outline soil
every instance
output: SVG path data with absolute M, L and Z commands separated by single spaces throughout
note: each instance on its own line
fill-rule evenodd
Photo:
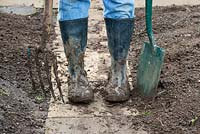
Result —
M 31 16 L 21 16 L 12 14 L 4 14 L 0 13 L 0 77 L 0 133 L 11 134 L 13 133 L 18 134 L 37 134 L 44 133 L 44 124 L 47 116 L 48 104 L 50 96 L 48 92 L 45 100 L 43 93 L 40 88 L 39 82 L 37 76 L 34 60 L 32 58 L 31 62 L 33 65 L 33 76 L 35 80 L 36 84 L 36 88 L 32 90 L 32 86 L 29 74 L 27 55 L 27 46 L 35 47 L 39 45 L 41 40 L 42 28 L 42 16 L 40 12 Z M 46 76 L 42 67 L 42 77 L 43 75 L 46 91 L 47 87 Z M 52 31 L 51 35 L 51 39 L 48 41 L 50 42 L 54 39 L 54 34 Z M 31 51 L 32 57 L 35 53 Z
M 161 77 L 158 88 L 158 96 L 153 100 L 146 100 L 136 95 L 133 90 L 131 100 L 125 103 L 117 104 L 107 104 L 111 107 L 115 107 L 116 105 L 130 109 L 134 107 L 134 108 L 138 109 L 141 114 L 137 116 L 123 117 L 113 117 L 111 121 L 122 122 L 122 125 L 126 125 L 127 122 L 132 123 L 132 129 L 140 130 L 141 129 L 146 131 L 150 134 L 168 134 L 172 133 L 179 134 L 200 134 L 200 128 L 200 56 L 200 6 L 172 6 L 168 7 L 154 7 L 153 18 L 153 27 L 157 44 L 166 50 L 165 62 L 161 73 Z M 21 134 L 35 134 L 44 133 L 44 123 L 47 116 L 48 102 L 48 98 L 39 103 L 37 98 L 42 95 L 38 83 L 36 91 L 32 90 L 28 72 L 27 59 L 26 55 L 27 51 L 26 47 L 29 45 L 35 46 L 39 44 L 41 32 L 41 15 L 37 14 L 32 16 L 21 16 L 4 14 L 0 14 L 0 86 L 0 132 L 8 134 L 12 133 Z M 131 45 L 128 61 L 131 68 L 131 76 L 133 79 L 133 85 L 135 85 L 138 58 L 144 41 L 147 41 L 145 30 L 144 15 L 144 8 L 136 9 L 135 32 Z M 96 82 L 91 84 L 96 88 L 95 92 L 102 91 L 106 82 Z M 91 48 L 97 49 L 99 43 L 94 43 L 98 45 L 88 46 Z M 98 23 L 103 27 L 103 21 Z M 95 26 L 98 32 L 98 27 Z M 105 50 L 105 47 L 100 50 Z M 33 75 L 36 75 L 35 70 Z
M 166 50 L 166 54 L 164 63 L 158 88 L 158 92 L 162 93 L 156 97 L 154 101 L 144 100 L 137 96 L 133 90 L 132 103 L 129 104 L 145 114 L 142 116 L 137 116 L 131 119 L 136 129 L 142 127 L 148 132 L 154 134 L 159 134 L 163 133 L 168 134 L 172 133 L 181 134 L 200 134 L 200 103 L 199 105 L 200 97 L 200 12 L 199 14 L 200 6 L 172 6 L 170 7 L 155 7 L 153 13 L 153 28 L 157 44 Z M 131 72 L 133 80 L 133 85 L 135 85 L 137 64 L 143 41 L 148 41 L 146 37 L 147 37 L 144 31 L 145 26 L 144 19 L 144 9 L 136 9 L 135 34 L 131 46 L 129 60 L 130 66 L 132 67 Z M 193 123 L 194 118 L 198 119 Z
M 109 107 L 119 106 L 123 108 L 125 107 L 129 109 L 134 108 L 138 109 L 141 114 L 135 117 L 113 117 L 114 121 L 109 124 L 116 123 L 126 122 L 127 124 L 132 123 L 132 128 L 136 130 L 143 130 L 150 134 L 200 134 L 200 103 L 199 105 L 200 97 L 200 12 L 199 14 L 200 5 L 196 6 L 180 6 L 158 7 L 153 8 L 153 29 L 155 36 L 157 45 L 165 49 L 165 58 L 163 68 L 162 68 L 160 81 L 158 87 L 158 94 L 155 99 L 146 99 L 138 96 L 135 90 L 133 90 L 131 100 L 122 104 L 108 104 Z M 136 75 L 139 57 L 144 42 L 148 40 L 145 29 L 145 17 L 144 8 L 137 8 L 136 11 L 135 28 L 135 32 L 133 36 L 128 61 L 131 69 L 131 73 L 130 77 L 133 79 L 132 85 L 136 85 Z M 95 92 L 102 91 L 103 96 L 104 96 L 103 92 L 106 82 L 98 83 L 91 84 L 96 88 Z M 94 42 L 90 47 L 95 50 L 107 51 L 106 47 Z M 95 31 L 102 28 L 104 21 L 100 22 L 94 27 Z M 106 38 L 102 40 L 107 40 Z

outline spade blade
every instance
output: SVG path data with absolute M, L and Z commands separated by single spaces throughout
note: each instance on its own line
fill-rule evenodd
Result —
M 140 56 L 138 68 L 137 75 L 137 81 L 136 85 L 137 89 L 142 96 L 147 96 L 152 97 L 156 95 L 156 91 L 157 87 L 160 77 L 161 68 L 164 60 L 165 50 L 155 45 L 153 49 L 152 48 L 152 44 L 148 43 L 145 42 Z

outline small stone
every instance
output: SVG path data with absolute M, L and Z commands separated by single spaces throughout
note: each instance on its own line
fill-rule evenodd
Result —
M 193 35 L 189 34 L 185 34 L 185 37 L 191 37 Z

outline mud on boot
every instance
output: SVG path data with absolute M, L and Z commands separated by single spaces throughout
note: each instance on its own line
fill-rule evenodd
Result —
M 87 103 L 91 102 L 94 98 L 94 96 L 93 89 L 91 88 L 87 79 L 87 75 L 85 71 L 81 71 L 79 77 L 75 78 L 71 77 L 71 79 L 69 76 L 68 83 L 68 97 L 69 101 L 76 103 Z
M 111 70 L 108 75 L 108 82 L 106 88 L 106 95 L 105 99 L 110 102 L 120 102 L 127 101 L 129 99 L 130 95 L 130 86 L 128 82 L 128 80 L 126 74 L 126 63 L 121 64 L 123 63 L 112 61 Z
M 108 43 L 109 51 L 111 55 L 111 66 L 110 73 L 108 77 L 108 83 L 105 90 L 106 91 L 106 95 L 105 100 L 112 102 L 119 102 L 126 101 L 129 99 L 130 95 L 130 87 L 128 82 L 127 75 L 126 61 L 128 53 L 130 46 L 131 39 L 134 27 L 134 20 L 133 18 L 121 19 L 117 19 L 105 18 L 106 28 L 108 39 Z
M 88 22 L 88 18 L 84 18 L 82 19 L 70 20 L 62 21 L 58 22 L 60 23 L 61 34 L 64 46 L 64 48 L 68 63 L 68 69 L 70 76 L 68 82 L 68 97 L 71 102 L 78 103 L 88 103 L 92 101 L 94 97 L 94 95 L 93 91 L 89 85 L 89 83 L 87 79 L 87 75 L 85 70 L 84 69 L 84 55 L 87 43 L 87 38 Z

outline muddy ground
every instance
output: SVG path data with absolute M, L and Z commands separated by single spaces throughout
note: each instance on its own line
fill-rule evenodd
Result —
M 133 123 L 131 128 L 138 130 L 144 130 L 151 134 L 169 134 L 173 133 L 178 134 L 200 134 L 200 103 L 199 105 L 200 97 L 200 11 L 200 6 L 171 6 L 169 7 L 155 7 L 153 13 L 153 31 L 154 31 L 157 44 L 166 50 L 166 54 L 160 80 L 158 87 L 158 96 L 153 100 L 145 100 L 138 96 L 134 89 L 132 92 L 132 96 L 130 101 L 123 104 L 111 104 L 114 106 L 119 105 L 123 108 L 128 106 L 128 109 L 134 108 L 138 109 L 141 114 L 135 117 L 116 117 L 115 121 L 119 123 L 122 122 Z M 136 85 L 136 74 L 138 61 L 142 46 L 144 41 L 148 41 L 145 31 L 145 16 L 143 7 L 136 9 L 135 32 L 133 36 L 128 60 L 131 70 L 131 76 L 133 80 L 132 84 Z M 97 85 L 97 90 L 101 91 L 105 88 L 100 85 L 105 85 L 105 82 Z M 94 48 L 106 51 L 107 48 L 99 48 L 98 43 L 94 46 L 89 46 Z M 95 29 L 101 29 L 101 25 Z M 103 20 L 101 23 L 104 24 Z
M 41 91 L 36 70 L 33 58 L 31 62 L 33 66 L 33 75 L 35 79 L 36 84 L 36 88 L 32 90 L 32 85 L 30 80 L 29 73 L 27 55 L 27 46 L 38 46 L 41 40 L 41 30 L 42 26 L 41 22 L 42 18 L 41 13 L 34 14 L 33 16 L 26 16 L 12 15 L 4 14 L 0 13 L 0 76 L 0 133 L 11 134 L 11 133 L 22 134 L 37 134 L 44 133 L 44 124 L 47 116 L 48 104 L 50 98 L 48 92 L 45 100 L 43 94 Z M 46 91 L 47 87 L 46 76 L 43 68 L 42 75 L 45 80 L 44 80 Z M 49 41 L 50 43 L 54 37 L 53 32 Z M 34 55 L 31 48 L 32 57 Z
M 153 24 L 155 36 L 158 45 L 166 49 L 165 62 L 161 74 L 161 78 L 158 89 L 159 94 L 154 101 L 144 100 L 137 96 L 133 90 L 131 99 L 132 100 L 121 104 L 109 104 L 109 106 L 121 105 L 123 107 L 134 108 L 138 109 L 141 114 L 135 117 L 117 117 L 113 120 L 133 123 L 131 129 L 141 129 L 146 131 L 151 134 L 168 134 L 172 133 L 179 134 L 200 134 L 200 46 L 200 6 L 172 6 L 170 7 L 155 7 L 154 10 Z M 0 132 L 5 133 L 27 134 L 34 133 L 32 134 L 44 133 L 43 128 L 47 114 L 48 104 L 48 99 L 45 101 L 39 102 L 41 93 L 36 93 L 31 88 L 31 83 L 29 79 L 26 50 L 27 45 L 38 45 L 40 41 L 41 29 L 41 18 L 40 14 L 25 17 L 14 15 L 0 14 L 0 85 Z M 147 40 L 145 32 L 144 13 L 144 9 L 136 9 L 135 33 L 131 45 L 129 57 L 129 62 L 131 70 L 131 76 L 133 79 L 133 85 L 135 85 L 136 73 L 138 58 L 143 42 Z M 96 90 L 102 90 L 104 86 L 105 82 L 97 82 L 92 85 L 96 86 Z M 88 46 L 95 49 L 100 46 L 98 46 Z M 36 91 L 40 92 L 38 84 L 38 90 Z
M 164 47 L 166 51 L 165 62 L 161 74 L 161 78 L 158 89 L 158 92 L 162 93 L 153 101 L 143 101 L 133 93 L 132 102 L 130 105 L 137 108 L 141 112 L 145 112 L 144 116 L 139 116 L 132 118 L 133 124 L 139 128 L 142 126 L 149 132 L 153 134 L 159 134 L 164 133 L 168 134 L 172 133 L 181 134 L 200 134 L 200 103 L 199 105 L 200 97 L 200 11 L 200 6 L 180 6 L 178 7 L 174 6 L 169 7 L 158 7 L 154 8 L 153 25 L 155 36 L 157 41 L 157 45 Z M 145 26 L 144 21 L 144 9 L 137 9 L 136 12 L 135 33 L 132 44 L 130 52 L 129 62 L 132 69 L 132 76 L 134 80 L 133 85 L 135 85 L 136 69 L 138 61 L 138 57 L 140 52 L 143 41 L 147 41 L 146 36 L 143 31 Z M 198 119 L 194 122 L 190 120 Z

